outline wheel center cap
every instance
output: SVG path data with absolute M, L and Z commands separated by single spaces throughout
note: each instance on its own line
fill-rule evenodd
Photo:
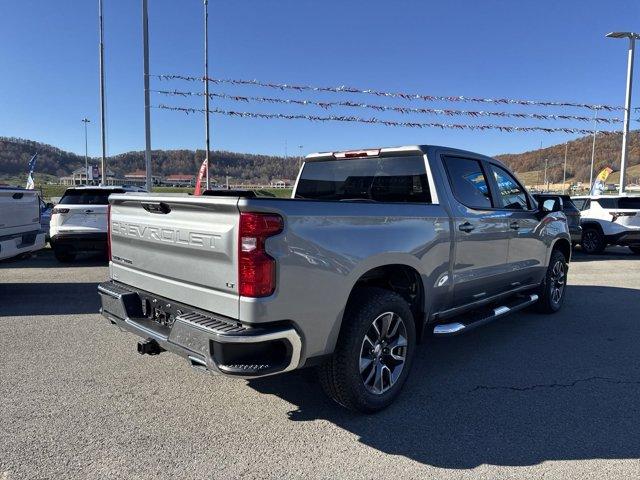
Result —
M 377 355 L 375 356 L 380 355 L 382 348 L 383 347 L 379 344 L 376 344 L 374 348 L 374 354 Z

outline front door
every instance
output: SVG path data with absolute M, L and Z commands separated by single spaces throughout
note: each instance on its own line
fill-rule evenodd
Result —
M 486 174 L 480 160 L 455 156 L 444 156 L 443 160 L 455 202 L 451 204 L 454 221 L 454 244 L 453 289 L 454 306 L 459 306 L 482 300 L 503 291 L 507 275 L 508 229 L 504 212 L 494 210 L 494 204 Z
M 494 185 L 494 189 L 497 193 L 498 208 L 505 217 L 509 232 L 509 243 L 507 263 L 510 274 L 509 284 L 514 287 L 539 283 L 544 275 L 547 249 L 543 239 L 543 232 L 544 224 L 538 219 L 534 205 L 524 189 L 514 176 L 501 166 L 490 162 L 488 166 L 490 183 Z

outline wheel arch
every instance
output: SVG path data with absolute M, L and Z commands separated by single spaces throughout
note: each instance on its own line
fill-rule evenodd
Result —
M 565 257 L 568 264 L 571 259 L 571 241 L 564 238 L 558 238 L 552 245 L 551 252 L 555 250 L 559 250 Z M 550 252 L 549 258 L 551 256 Z
M 381 288 L 399 294 L 408 304 L 414 317 L 417 339 L 421 338 L 425 315 L 425 287 L 421 276 L 416 267 L 403 263 L 391 263 L 376 266 L 371 268 L 359 275 L 353 284 L 348 297 L 343 314 L 338 326 L 334 341 L 336 341 L 345 319 L 346 314 L 356 294 L 360 289 L 370 287 Z
M 589 228 L 593 228 L 597 230 L 602 234 L 604 235 L 604 231 L 602 225 L 598 222 L 593 220 L 589 220 L 587 221 L 582 221 L 581 224 L 583 231 Z

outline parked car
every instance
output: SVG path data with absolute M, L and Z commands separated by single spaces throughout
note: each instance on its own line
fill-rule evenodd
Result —
M 545 193 L 533 194 L 534 198 L 540 203 L 547 204 L 546 208 L 548 209 L 555 208 L 563 212 L 567 218 L 568 225 L 571 237 L 572 245 L 580 243 L 582 237 L 581 218 L 580 211 L 576 206 L 569 195 Z M 559 202 L 559 206 L 553 206 L 551 202 Z
M 608 245 L 616 245 L 627 246 L 633 253 L 640 254 L 640 196 L 624 195 L 607 195 L 605 196 L 585 196 L 573 197 L 573 201 L 580 210 L 581 215 L 582 237 L 580 243 L 583 251 L 589 254 L 601 254 Z
M 45 243 L 45 233 L 41 232 L 40 219 L 40 199 L 38 191 L 11 187 L 0 187 L 0 260 L 30 253 L 43 248 Z
M 51 247 L 57 260 L 64 262 L 74 261 L 78 252 L 107 252 L 107 220 L 108 196 L 115 193 L 124 193 L 128 191 L 142 191 L 139 187 L 105 186 L 78 186 L 67 189 L 57 205 L 53 209 L 51 214 L 49 234 Z
M 50 202 L 45 202 L 41 197 L 39 201 L 40 207 L 40 221 L 41 231 L 45 233 L 45 241 L 49 241 L 50 224 L 52 212 L 54 205 Z
M 99 285 L 103 315 L 112 323 L 143 338 L 137 345 L 140 354 L 156 354 L 169 350 L 185 358 L 195 368 L 229 376 L 254 378 L 317 365 L 323 389 L 341 405 L 362 412 L 375 412 L 389 405 L 398 395 L 410 371 L 417 344 L 425 335 L 449 336 L 459 334 L 534 304 L 541 312 L 554 313 L 562 307 L 572 245 L 564 213 L 538 205 L 512 173 L 500 161 L 470 152 L 437 146 L 412 146 L 358 151 L 312 154 L 305 159 L 291 199 L 261 198 L 252 193 L 211 191 L 205 196 L 153 194 L 115 194 L 110 196 L 110 281 Z

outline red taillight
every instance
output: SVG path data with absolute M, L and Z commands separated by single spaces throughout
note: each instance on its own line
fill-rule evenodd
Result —
M 239 272 L 238 277 L 239 291 L 240 295 L 248 297 L 262 297 L 271 295 L 275 290 L 275 260 L 266 253 L 265 246 L 266 239 L 281 232 L 283 228 L 283 220 L 279 215 L 258 213 L 241 212 L 240 216 L 238 258 Z
M 64 208 L 54 207 L 52 210 L 52 215 L 55 214 L 64 214 L 69 212 L 69 210 L 68 208 Z
M 112 260 L 111 249 L 111 204 L 107 205 L 107 248 L 108 260 L 110 261 Z

